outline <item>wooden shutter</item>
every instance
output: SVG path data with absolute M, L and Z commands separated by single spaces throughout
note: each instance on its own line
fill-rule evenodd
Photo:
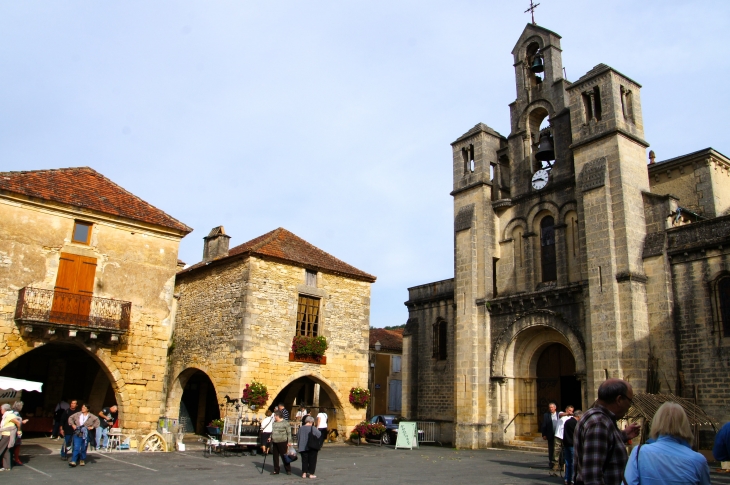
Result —
M 78 271 L 77 266 L 79 256 L 73 255 L 74 254 L 61 253 L 56 284 L 54 289 L 55 291 L 74 292 L 76 276 Z
M 93 291 L 97 262 L 95 258 L 79 256 L 78 273 L 77 272 L 75 292 L 79 294 L 85 295 L 90 297 L 93 296 Z
M 82 325 L 87 325 L 90 312 L 94 286 L 95 275 L 97 263 L 95 258 L 80 256 L 67 253 L 61 253 L 59 264 L 59 268 L 50 318 L 52 322 Z

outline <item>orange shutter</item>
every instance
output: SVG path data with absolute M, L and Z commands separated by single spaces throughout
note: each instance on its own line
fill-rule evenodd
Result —
M 93 296 L 93 292 L 96 268 L 97 266 L 96 258 L 83 257 L 79 257 L 79 266 L 77 275 L 75 292 L 87 296 Z
M 74 292 L 77 270 L 78 272 L 77 265 L 79 257 L 73 254 L 61 253 L 59 264 L 59 268 L 55 287 L 55 291 Z
M 87 326 L 93 293 L 96 265 L 96 259 L 65 253 L 61 253 L 58 273 L 51 313 L 51 322 L 73 324 Z

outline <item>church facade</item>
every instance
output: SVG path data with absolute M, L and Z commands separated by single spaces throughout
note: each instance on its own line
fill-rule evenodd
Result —
M 573 83 L 564 79 L 559 34 L 529 23 L 513 49 L 517 98 L 510 105 L 511 132 L 506 138 L 481 122 L 453 142 L 454 278 L 409 288 L 408 318 L 403 341 L 403 416 L 439 422 L 440 439 L 466 449 L 506 444 L 517 436 L 536 432 L 549 402 L 587 409 L 595 399 L 598 385 L 609 376 L 630 380 L 636 392 L 669 392 L 698 399 L 698 405 L 719 422 L 730 420 L 726 403 L 730 395 L 730 160 L 712 148 L 656 163 L 644 137 L 639 83 L 601 63 Z

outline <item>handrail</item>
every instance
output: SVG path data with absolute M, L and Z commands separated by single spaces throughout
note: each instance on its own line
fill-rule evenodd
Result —
M 530 416 L 535 414 L 533 413 L 517 413 L 508 424 L 504 429 L 505 434 L 506 432 L 509 427 L 514 421 L 518 416 Z

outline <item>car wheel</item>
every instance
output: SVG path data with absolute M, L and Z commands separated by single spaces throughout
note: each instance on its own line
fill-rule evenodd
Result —
M 386 431 L 383 435 L 382 438 L 382 444 L 387 445 L 393 444 L 392 443 L 392 439 L 390 433 Z

